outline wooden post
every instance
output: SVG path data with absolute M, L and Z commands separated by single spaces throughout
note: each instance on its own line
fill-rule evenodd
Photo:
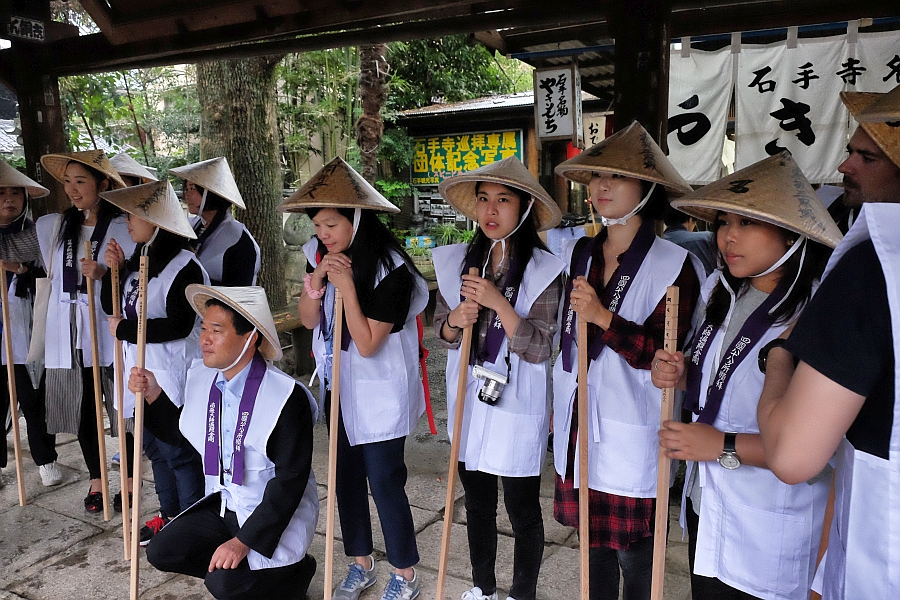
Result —
M 462 429 L 469 362 L 471 350 L 473 327 L 470 325 L 464 328 L 460 348 L 460 361 L 457 385 L 456 403 L 454 415 L 454 425 L 448 471 L 444 518 L 436 590 L 436 600 L 443 600 L 449 556 L 449 550 L 455 500 L 455 488 L 460 450 L 460 441 Z M 475 266 L 469 269 L 469 275 L 478 275 L 478 270 Z
M 114 376 L 115 392 L 115 401 L 117 416 L 117 425 L 119 440 L 120 465 L 127 465 L 127 453 L 124 410 L 124 372 L 123 346 L 121 340 L 115 339 Z M 128 494 L 124 492 L 128 489 L 128 469 L 120 467 L 120 487 L 122 491 L 122 500 L 124 559 L 130 561 L 130 534 L 131 530 L 130 511 L 130 503 Z M 113 308 L 113 316 L 117 318 L 121 317 L 121 301 L 119 271 L 119 265 L 115 263 L 110 265 Z
M 652 577 L 651 600 L 663 600 L 666 550 L 669 514 L 668 506 L 671 459 L 665 456 L 665 449 L 660 445 L 658 453 L 658 470 Z M 664 351 L 674 354 L 677 350 L 679 288 L 675 286 L 668 286 L 666 297 Z M 660 424 L 673 419 L 675 387 L 662 389 L 662 398 L 660 418 Z
M 588 445 L 589 435 L 588 358 L 587 322 L 579 316 L 577 322 L 578 370 L 578 432 L 579 490 L 579 538 L 580 560 L 580 592 L 582 600 L 589 598 L 589 551 L 590 547 L 589 506 L 589 449 Z
M 140 525 L 140 485 L 142 474 L 142 452 L 144 409 L 144 397 L 143 392 L 136 393 L 134 423 L 134 440 L 135 448 L 132 474 L 135 487 L 133 498 L 131 532 L 139 531 Z M 145 368 L 147 314 L 147 288 L 149 261 L 148 256 L 140 256 L 139 283 L 139 294 L 137 348 L 136 366 L 141 369 Z M 139 592 L 139 567 L 140 563 L 139 546 L 139 535 L 131 535 L 131 548 L 130 600 L 138 600 Z M 120 456 L 120 461 L 128 458 Z
M 99 349 L 99 345 L 95 307 L 95 291 L 92 279 L 85 274 L 85 279 L 88 298 L 89 318 L 91 337 L 91 349 L 95 412 L 100 460 L 101 480 L 101 487 L 103 502 L 104 521 L 109 521 L 111 517 L 110 513 L 109 490 L 105 436 L 105 429 L 103 419 L 103 409 Z M 91 241 L 84 241 L 85 259 L 92 260 Z
M 15 371 L 15 363 L 13 350 L 8 300 L 8 291 L 5 281 L 5 271 L 0 268 L 0 275 L 3 279 L 0 283 L 0 302 L 2 302 L 2 313 L 3 335 L 7 361 L 7 371 L 10 409 L 12 421 L 12 428 L 14 439 L 14 452 L 19 502 L 19 506 L 25 506 L 27 501 L 24 479 L 24 471 L 20 436 Z
M 334 327 L 332 358 L 331 399 L 329 422 L 329 454 L 326 519 L 326 539 L 324 585 L 324 600 L 331 600 L 332 592 L 335 511 L 336 499 L 336 474 L 338 427 L 340 395 L 340 369 L 343 322 L 343 304 L 341 291 L 335 288 L 335 304 L 333 321 Z M 320 385 L 326 385 L 323 380 Z

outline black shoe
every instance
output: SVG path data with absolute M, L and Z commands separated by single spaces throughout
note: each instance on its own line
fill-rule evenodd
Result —
M 296 585 L 292 591 L 292 595 L 289 596 L 290 600 L 304 600 L 307 596 L 307 592 L 312 579 L 316 571 L 317 565 L 315 558 L 311 554 L 307 553 L 303 560 L 298 565 L 299 569 L 296 580 Z
M 140 546 L 147 546 L 152 538 L 166 525 L 168 524 L 169 520 L 161 515 L 158 515 L 145 523 L 140 530 Z
M 113 508 L 115 512 L 121 513 L 123 509 L 122 502 L 121 492 L 117 492 L 113 498 Z M 132 502 L 133 494 L 129 492 L 129 506 L 133 506 Z
M 103 512 L 103 497 L 101 492 L 91 492 L 89 488 L 89 492 L 84 501 L 85 510 L 92 513 Z

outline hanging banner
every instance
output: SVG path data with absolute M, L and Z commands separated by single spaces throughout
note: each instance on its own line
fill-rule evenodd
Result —
M 584 147 L 591 147 L 606 138 L 606 113 L 585 113 L 583 117 L 583 139 Z
M 582 142 L 582 117 L 580 71 L 573 65 L 533 70 L 535 119 L 538 142 L 557 140 L 564 140 L 580 146 Z
M 853 77 L 847 77 L 845 90 L 885 93 L 900 85 L 900 31 L 889 31 L 885 32 L 859 34 L 857 44 L 848 44 L 850 48 L 848 59 L 848 64 L 843 68 L 850 69 L 849 73 Z
M 475 169 L 512 156 L 523 158 L 522 130 L 498 131 L 414 138 L 415 150 L 413 161 L 411 185 L 437 185 L 445 178 Z
M 690 50 L 686 57 L 681 51 L 672 52 L 670 58 L 668 138 L 669 158 L 678 171 L 692 185 L 703 185 L 719 179 L 721 175 L 723 147 L 733 83 L 733 57 L 730 46 L 714 52 Z

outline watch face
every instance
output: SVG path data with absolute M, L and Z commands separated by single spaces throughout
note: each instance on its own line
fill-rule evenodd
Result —
M 741 464 L 736 454 L 732 453 L 723 453 L 718 459 L 718 461 L 722 467 L 729 470 L 733 470 L 738 468 Z

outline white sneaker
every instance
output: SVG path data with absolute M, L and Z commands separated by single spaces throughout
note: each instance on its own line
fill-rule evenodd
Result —
M 63 478 L 61 473 L 57 465 L 56 461 L 40 466 L 39 470 L 42 482 L 45 487 L 49 487 L 57 485 L 61 483 Z
M 333 593 L 332 600 L 357 600 L 361 592 L 374 584 L 376 580 L 374 556 L 369 556 L 372 563 L 372 569 L 366 570 L 363 566 L 356 563 L 349 564 L 348 573 L 339 586 Z
M 407 580 L 403 577 L 395 573 L 391 573 L 390 578 L 383 592 L 381 600 L 411 600 L 415 598 L 419 595 L 419 585 L 415 569 L 412 580 Z
M 490 595 L 484 595 L 480 587 L 473 587 L 473 588 L 463 593 L 460 600 L 498 600 L 498 595 L 496 591 Z

